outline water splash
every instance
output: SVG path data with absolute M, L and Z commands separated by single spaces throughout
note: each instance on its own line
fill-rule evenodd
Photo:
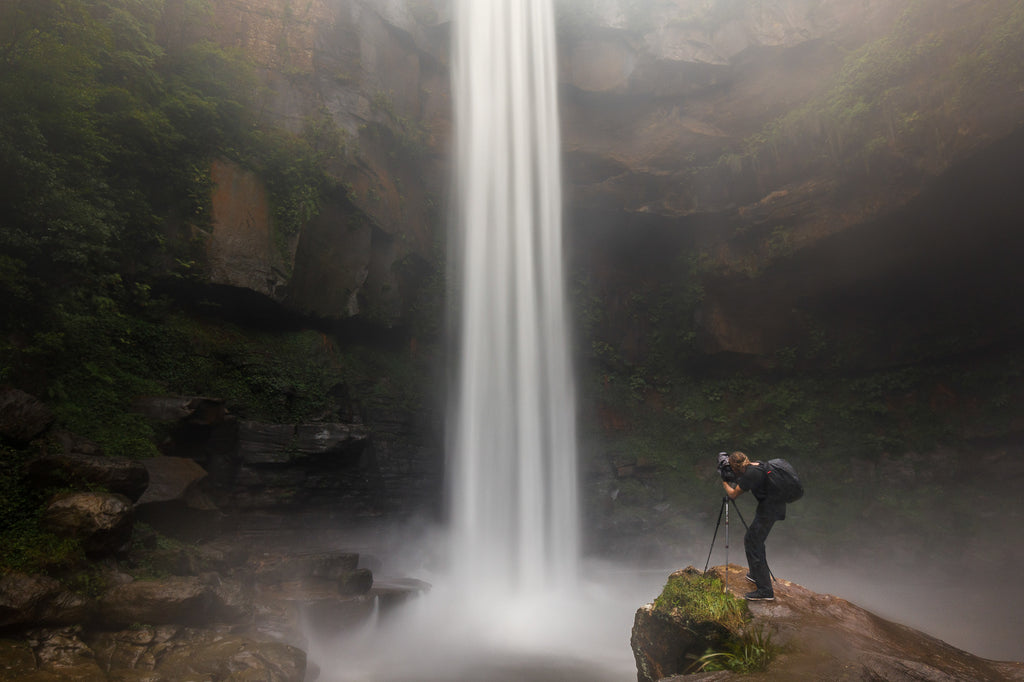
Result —
M 461 0 L 457 5 L 453 51 L 453 88 L 456 105 L 457 220 L 461 230 L 457 246 L 461 271 L 461 323 L 458 352 L 459 363 L 449 462 L 453 571 L 470 604 L 480 596 L 509 595 L 521 601 L 546 591 L 566 589 L 575 582 L 579 553 L 574 386 L 570 358 L 563 271 L 561 181 L 554 18 L 550 0 Z

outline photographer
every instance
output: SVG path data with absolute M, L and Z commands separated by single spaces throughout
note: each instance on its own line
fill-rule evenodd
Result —
M 785 519 L 786 505 L 784 501 L 769 498 L 767 475 L 760 462 L 751 462 L 744 453 L 737 451 L 725 457 L 724 452 L 719 458 L 719 468 L 725 492 L 731 501 L 744 492 L 751 491 L 758 502 L 755 516 L 744 537 L 744 544 L 749 570 L 746 578 L 755 584 L 757 589 L 745 595 L 748 600 L 769 601 L 774 599 L 771 575 L 766 559 L 765 541 L 776 521 Z

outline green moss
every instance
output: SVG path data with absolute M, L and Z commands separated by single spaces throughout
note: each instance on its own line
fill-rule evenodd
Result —
M 59 537 L 41 529 L 35 519 L 20 522 L 4 528 L 0 533 L 0 541 L 4 549 L 0 557 L 0 571 L 14 571 L 32 574 L 38 573 L 57 574 L 72 570 L 77 570 L 86 565 L 86 558 L 80 542 L 72 539 Z
M 721 625 L 731 632 L 738 632 L 752 617 L 745 601 L 737 598 L 725 590 L 721 580 L 713 576 L 704 575 L 689 569 L 673 574 L 669 579 L 662 592 L 654 601 L 654 608 L 690 623 L 711 622 Z

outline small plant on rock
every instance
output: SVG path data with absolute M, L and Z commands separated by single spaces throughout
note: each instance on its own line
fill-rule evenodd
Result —
M 697 671 L 730 671 L 740 673 L 750 673 L 764 671 L 779 652 L 779 647 L 772 642 L 771 634 L 761 627 L 744 630 L 738 638 L 731 639 L 723 651 L 708 651 L 697 660 Z

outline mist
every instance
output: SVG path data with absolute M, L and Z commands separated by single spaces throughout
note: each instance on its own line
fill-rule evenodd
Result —
M 660 544 L 661 556 L 584 557 L 577 590 L 546 595 L 534 601 L 519 601 L 496 594 L 486 602 L 486 621 L 466 620 L 460 612 L 459 586 L 449 579 L 446 528 L 427 520 L 411 523 L 381 521 L 356 532 L 323 528 L 338 548 L 359 549 L 364 563 L 374 568 L 375 585 L 383 587 L 412 578 L 428 583 L 429 589 L 355 631 L 327 634 L 308 628 L 309 662 L 330 682 L 366 680 L 414 682 L 479 679 L 517 681 L 595 680 L 611 682 L 634 679 L 636 670 L 629 642 L 635 611 L 658 596 L 670 572 L 689 566 L 722 565 L 726 562 L 725 526 L 711 545 L 720 501 L 715 487 L 707 491 L 708 516 L 685 523 L 685 534 L 705 542 L 673 545 L 670 540 Z M 917 551 L 909 520 L 906 534 L 874 532 L 870 527 L 857 528 L 867 539 L 854 542 L 837 535 L 818 544 L 798 539 L 809 535 L 837 501 L 816 499 L 812 487 L 802 501 L 789 505 L 787 520 L 777 523 L 767 543 L 769 563 L 775 577 L 850 601 L 884 618 L 918 630 L 971 653 L 995 660 L 1020 660 L 1024 655 L 1024 625 L 1019 617 L 1020 602 L 1008 591 L 1005 574 L 1024 558 L 1014 518 L 1020 514 L 1020 503 L 1004 504 L 983 533 L 925 552 Z M 753 499 L 742 495 L 730 520 L 729 563 L 744 565 L 742 519 L 753 519 Z M 978 506 L 979 517 L 995 512 Z

